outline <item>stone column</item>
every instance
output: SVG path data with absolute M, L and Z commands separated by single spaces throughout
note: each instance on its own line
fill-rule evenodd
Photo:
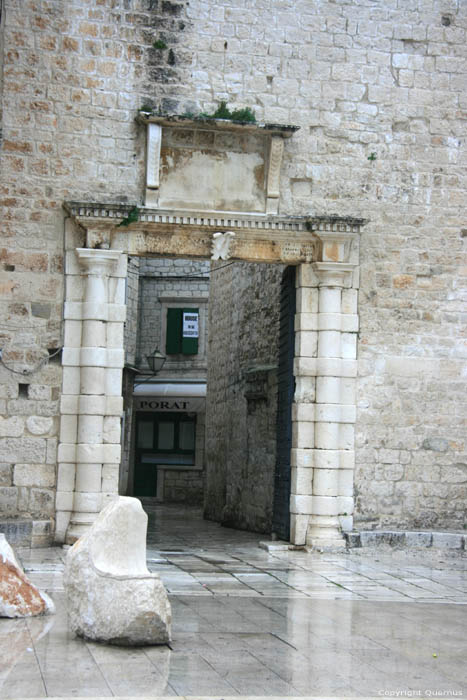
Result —
M 296 544 L 304 544 L 314 547 L 344 546 L 343 530 L 352 530 L 353 495 L 354 445 L 356 354 L 356 342 L 358 327 L 357 305 L 358 273 L 358 242 L 354 236 L 331 232 L 320 232 L 322 243 L 322 258 L 320 262 L 299 266 L 297 278 L 297 300 L 295 366 L 296 388 L 292 415 L 293 427 L 291 515 L 291 540 Z
M 120 459 L 120 425 L 123 399 L 121 385 L 124 360 L 123 339 L 123 325 L 125 318 L 125 295 L 126 257 L 120 251 L 83 248 L 78 248 L 75 252 L 67 254 L 67 301 L 65 305 L 65 345 L 63 353 L 64 376 L 63 381 L 57 493 L 57 515 L 56 540 L 71 543 L 84 533 L 108 500 L 118 494 L 118 478 Z

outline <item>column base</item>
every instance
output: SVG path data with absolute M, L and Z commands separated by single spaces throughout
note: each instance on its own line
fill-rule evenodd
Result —
M 81 513 L 77 514 L 73 514 L 70 521 L 66 534 L 65 540 L 65 544 L 72 545 L 83 535 L 88 532 L 89 529 L 97 517 L 99 513 Z
M 339 520 L 337 516 L 320 516 L 315 515 L 310 518 L 310 523 L 306 538 L 306 549 L 313 550 L 330 551 L 336 549 L 341 549 L 346 547 L 346 542 L 340 526 Z

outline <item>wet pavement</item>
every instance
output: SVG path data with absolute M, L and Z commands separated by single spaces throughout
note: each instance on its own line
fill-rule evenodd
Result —
M 65 549 L 17 550 L 30 580 L 51 594 L 57 606 L 57 614 L 49 617 L 0 621 L 0 698 L 61 697 L 132 697 L 209 696 L 218 698 L 258 696 L 279 697 L 460 697 L 467 695 L 467 558 L 438 550 L 423 551 L 359 550 L 336 554 L 313 554 L 300 551 L 266 551 L 258 546 L 264 536 L 233 530 L 202 520 L 197 510 L 163 506 L 150 513 L 147 556 L 149 569 L 159 573 L 167 588 L 173 609 L 173 639 L 171 647 L 120 648 L 78 640 L 68 630 L 62 575 Z

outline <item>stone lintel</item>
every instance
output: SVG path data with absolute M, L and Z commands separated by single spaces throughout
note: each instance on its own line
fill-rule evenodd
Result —
M 269 123 L 249 122 L 243 122 L 226 119 L 220 119 L 197 117 L 189 117 L 181 115 L 159 115 L 149 112 L 141 111 L 136 118 L 138 122 L 144 124 L 157 124 L 163 127 L 204 130 L 234 131 L 263 133 L 284 138 L 290 138 L 301 127 L 293 125 L 285 125 Z
M 138 209 L 137 220 L 127 226 L 119 226 L 135 207 L 131 203 L 126 205 L 99 203 L 65 202 L 64 207 L 75 222 L 87 231 L 87 245 L 91 248 L 116 248 L 133 255 L 157 255 L 161 257 L 189 257 L 201 259 L 210 259 L 212 251 L 212 237 L 214 233 L 230 231 L 235 233 L 229 252 L 229 259 L 242 261 L 296 264 L 320 261 L 324 271 L 325 263 L 343 265 L 348 253 L 350 243 L 354 240 L 365 220 L 348 217 L 300 217 L 269 215 L 254 215 L 235 212 L 204 212 L 142 208 Z

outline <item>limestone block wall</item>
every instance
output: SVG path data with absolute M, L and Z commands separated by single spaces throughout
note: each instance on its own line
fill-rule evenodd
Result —
M 62 346 L 64 200 L 142 203 L 144 184 L 144 130 L 134 122 L 137 109 L 144 105 L 182 113 L 213 110 L 222 99 L 232 108 L 250 106 L 259 120 L 296 124 L 302 128 L 285 146 L 281 186 L 280 214 L 334 214 L 369 218 L 361 238 L 355 488 L 357 516 L 368 525 L 462 527 L 467 503 L 467 458 L 465 442 L 466 300 L 465 151 L 467 3 L 456 0 L 350 0 L 344 4 L 326 0 L 196 0 L 104 0 L 3 1 L 0 27 L 2 128 L 0 185 L 2 239 L 0 300 L 2 360 L 17 376 L 0 364 L 0 395 L 2 507 L 8 514 L 49 519 L 53 511 L 54 489 L 50 466 L 55 466 L 61 370 L 53 361 L 38 367 L 49 351 Z M 53 419 L 39 435 L 28 428 L 33 417 Z
M 195 308 L 200 307 L 200 338 L 198 355 L 192 356 L 167 357 L 163 372 L 179 374 L 191 370 L 201 372 L 205 377 L 206 365 L 206 340 L 208 332 L 207 307 L 207 300 L 209 292 L 209 262 L 180 259 L 143 258 L 140 262 L 140 277 L 137 361 L 138 367 L 147 367 L 145 357 L 157 347 L 165 355 L 165 321 L 168 306 L 189 306 L 191 302 Z
M 184 2 L 148 2 L 144 0 L 99 0 L 93 4 L 80 0 L 38 2 L 3 0 L 1 7 L 0 36 L 0 195 L 1 219 L 0 347 L 4 364 L 0 364 L 0 510 L 3 517 L 33 520 L 32 538 L 35 543 L 50 541 L 54 526 L 59 410 L 62 377 L 59 353 L 48 363 L 46 357 L 63 346 L 64 263 L 64 200 L 99 201 L 141 203 L 143 197 L 145 133 L 135 122 L 136 110 L 146 102 L 170 109 L 175 86 L 187 86 L 186 63 L 179 58 L 177 46 L 189 25 Z M 163 34 L 167 48 L 158 50 L 152 45 Z
M 220 263 L 213 267 L 211 275 L 210 308 L 210 329 L 208 361 L 208 391 L 206 405 L 206 467 L 205 516 L 233 526 L 261 532 L 271 532 L 276 439 L 278 336 L 280 283 L 283 267 L 278 265 L 232 264 Z
M 465 436 L 466 316 L 466 233 L 463 209 L 465 198 L 465 145 L 467 4 L 448 0 L 353 2 L 273 2 L 252 2 L 240 9 L 229 2 L 190 6 L 200 26 L 200 49 L 196 54 L 194 76 L 199 77 L 196 95 L 210 105 L 222 98 L 234 106 L 250 105 L 260 119 L 301 125 L 300 131 L 285 145 L 280 212 L 351 215 L 370 219 L 361 236 L 359 311 L 355 489 L 357 525 L 407 527 L 463 527 L 467 502 L 467 458 Z

